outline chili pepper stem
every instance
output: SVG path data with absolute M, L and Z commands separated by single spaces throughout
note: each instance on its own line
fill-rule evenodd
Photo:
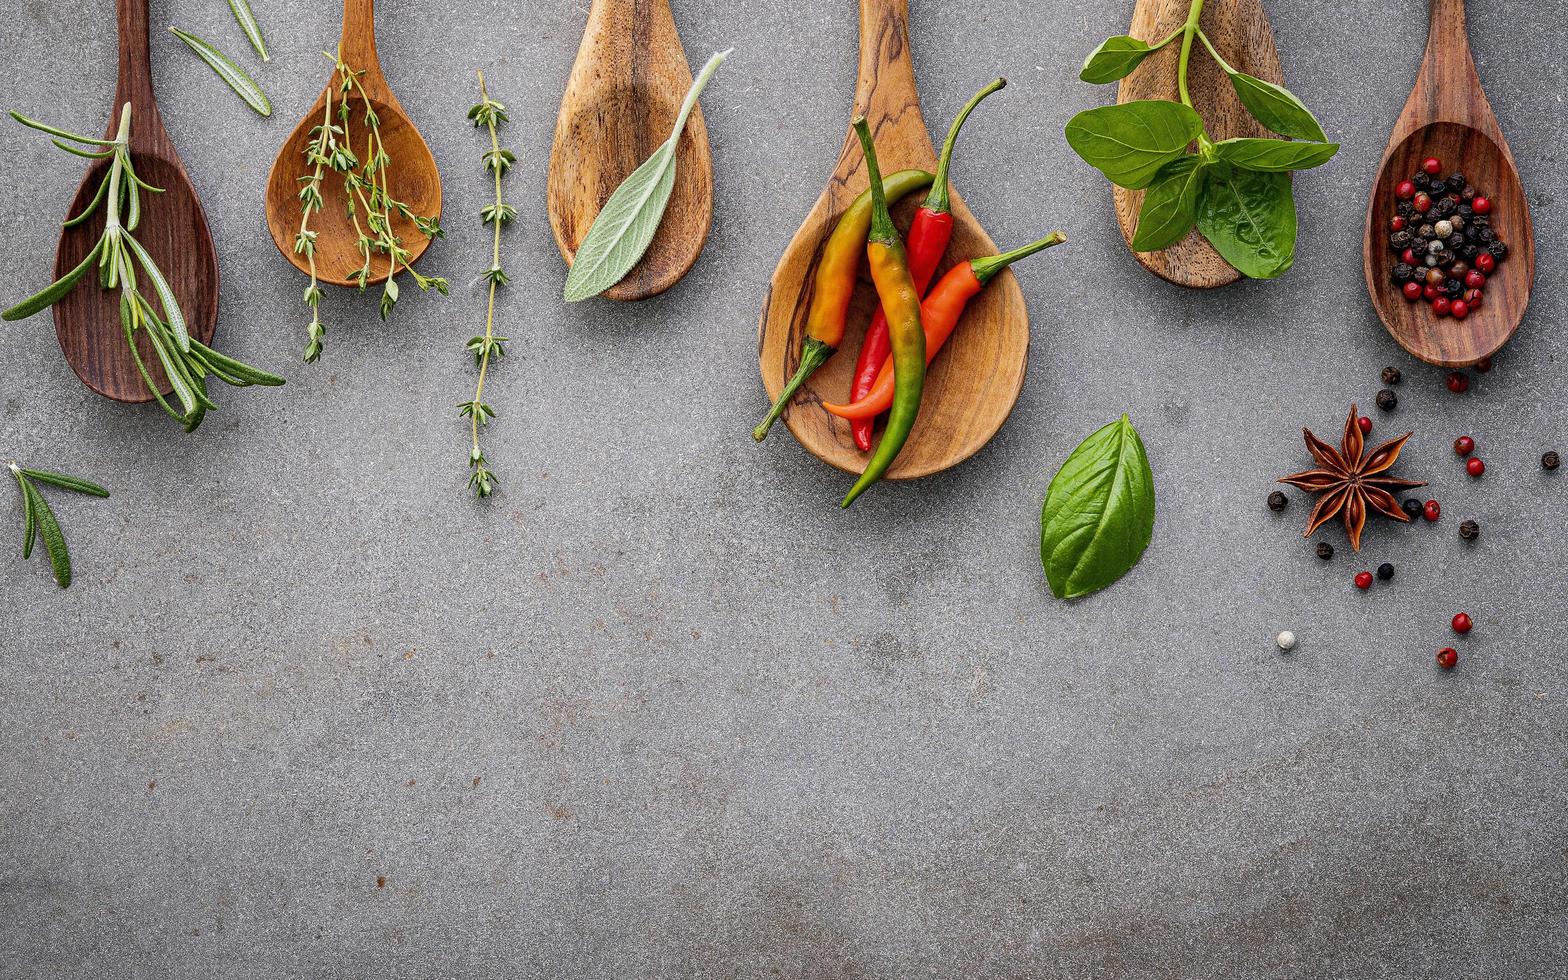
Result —
M 1060 231 L 1053 231 L 1040 240 L 1005 253 L 972 260 L 971 266 L 976 279 L 983 285 L 987 283 L 1005 268 L 1020 260 L 1043 250 L 1068 241 L 1066 234 Z
M 851 124 L 858 134 L 863 147 L 867 169 L 872 205 L 872 219 L 867 242 L 882 244 L 903 253 L 903 242 L 892 221 L 884 186 L 866 118 L 858 115 Z
M 1006 86 L 1006 77 L 999 77 L 974 95 L 960 111 L 951 126 L 941 151 L 933 185 L 924 204 L 926 209 L 939 214 L 944 214 L 950 211 L 949 167 L 958 135 L 967 118 L 985 98 Z
M 831 357 L 836 348 L 815 338 L 808 337 L 804 340 L 798 369 L 785 386 L 763 421 L 754 429 L 752 434 L 755 441 L 762 442 L 775 422 L 780 418 L 791 400 L 807 378 Z

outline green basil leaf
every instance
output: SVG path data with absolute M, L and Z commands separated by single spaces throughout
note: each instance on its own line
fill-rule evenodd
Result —
M 1112 182 L 1129 189 L 1140 189 L 1147 186 L 1163 166 L 1186 153 L 1188 145 L 1203 132 L 1203 121 L 1193 109 L 1179 103 L 1160 100 L 1143 100 L 1096 108 L 1078 113 L 1067 124 L 1065 134 L 1070 146 L 1086 162 L 1100 170 Z
M 1093 84 L 1102 84 L 1121 79 L 1128 75 L 1150 54 L 1157 49 L 1136 38 L 1126 35 L 1107 38 L 1086 58 L 1080 73 L 1081 80 Z
M 1165 166 L 1145 193 L 1135 234 L 1130 247 L 1136 252 L 1153 252 L 1172 246 L 1191 230 L 1196 220 L 1197 200 L 1207 162 L 1197 156 L 1190 155 L 1178 159 Z
M 1137 564 L 1151 540 L 1155 517 L 1155 497 L 1153 477 L 1142 440 L 1125 415 L 1091 435 L 1070 455 L 1050 484 L 1042 512 L 1041 558 L 1051 591 L 1059 599 L 1077 598 L 1109 586 Z
M 1234 72 L 1229 76 L 1240 99 L 1256 120 L 1270 130 L 1285 136 L 1319 142 L 1327 142 L 1326 135 L 1313 115 L 1299 99 L 1282 86 L 1239 72 Z
M 677 144 L 701 92 L 729 52 L 716 53 L 697 76 L 685 98 L 669 139 L 623 181 L 605 202 L 582 241 L 571 264 L 564 289 L 565 301 L 574 302 L 593 297 L 620 282 L 644 255 L 660 225 L 674 185 Z
M 1206 175 L 1199 197 L 1197 220 L 1199 230 L 1225 259 L 1246 276 L 1257 279 L 1274 278 L 1289 269 L 1293 262 L 1297 223 L 1289 174 L 1252 171 L 1220 164 L 1212 167 Z
M 1316 142 L 1290 142 L 1272 139 L 1244 138 L 1231 138 L 1215 144 L 1215 149 L 1219 157 L 1239 167 L 1255 171 L 1278 172 L 1310 169 L 1325 163 L 1337 153 L 1340 144 Z

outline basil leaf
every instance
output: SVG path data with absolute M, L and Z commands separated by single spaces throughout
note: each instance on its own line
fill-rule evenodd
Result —
M 1086 162 L 1100 170 L 1112 182 L 1129 189 L 1141 189 L 1149 184 L 1164 165 L 1186 153 L 1188 145 L 1203 132 L 1203 121 L 1193 109 L 1179 103 L 1157 100 L 1141 100 L 1083 111 L 1074 116 L 1066 126 L 1065 134 L 1070 146 Z
M 564 288 L 565 301 L 574 302 L 593 297 L 620 282 L 644 255 L 660 225 L 675 182 L 677 144 L 701 92 L 730 51 L 715 54 L 697 76 L 685 98 L 670 137 L 617 187 L 601 208 L 575 254 Z
M 1326 135 L 1313 115 L 1299 99 L 1282 86 L 1259 79 L 1241 72 L 1232 72 L 1230 78 L 1240 100 L 1257 121 L 1270 130 L 1285 136 L 1319 142 L 1327 142 Z
M 1207 162 L 1196 156 L 1189 155 L 1178 159 L 1165 166 L 1145 193 L 1135 234 L 1130 246 L 1134 251 L 1149 252 L 1161 250 L 1177 242 L 1190 231 L 1195 222 L 1198 194 Z
M 1125 415 L 1091 435 L 1070 455 L 1050 484 L 1042 512 L 1041 557 L 1052 592 L 1059 599 L 1077 598 L 1109 586 L 1137 564 L 1151 540 L 1155 517 L 1155 498 L 1153 477 L 1142 441 Z
M 1146 57 L 1157 49 L 1138 39 L 1127 35 L 1112 36 L 1104 41 L 1086 58 L 1080 73 L 1080 80 L 1094 84 L 1102 84 L 1121 79 L 1131 73 Z
M 1326 162 L 1334 156 L 1339 148 L 1338 143 L 1293 142 L 1271 139 L 1245 138 L 1231 138 L 1215 144 L 1215 149 L 1219 157 L 1237 166 L 1256 171 L 1275 172 L 1311 169 Z
M 1289 173 L 1268 173 L 1236 168 L 1221 164 L 1211 168 L 1206 175 L 1199 197 L 1197 224 L 1200 231 L 1226 260 L 1246 276 L 1257 279 L 1275 278 L 1292 266 L 1297 226 Z

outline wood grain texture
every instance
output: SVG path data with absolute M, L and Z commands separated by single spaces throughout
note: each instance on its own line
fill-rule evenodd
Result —
M 1469 48 L 1463 0 L 1431 0 L 1429 40 L 1415 85 L 1393 130 L 1369 198 L 1364 245 L 1364 272 L 1371 299 L 1385 327 L 1398 343 L 1423 362 L 1449 367 L 1466 367 L 1498 351 L 1516 331 L 1528 306 L 1534 278 L 1533 223 L 1515 161 L 1485 95 Z M 1387 247 L 1388 223 L 1396 211 L 1395 185 L 1413 174 L 1426 156 L 1435 156 L 1444 163 L 1444 173 L 1460 172 L 1493 201 L 1492 226 L 1511 251 L 1486 284 L 1482 305 L 1463 321 L 1433 316 L 1428 303 L 1407 303 L 1389 278 L 1398 257 Z
M 559 110 L 549 166 L 547 205 L 553 235 L 568 266 L 606 200 L 669 136 L 693 79 L 668 0 L 594 0 L 579 51 Z M 676 181 L 661 224 L 643 258 L 624 279 L 600 295 L 610 300 L 636 301 L 662 293 L 681 279 L 696 263 L 711 228 L 713 176 L 708 135 L 700 104 L 692 113 L 676 148 Z
M 165 190 L 162 194 L 143 193 L 143 216 L 133 236 L 147 249 L 175 292 L 192 336 L 210 344 L 215 331 L 219 299 L 218 264 L 205 213 L 158 112 L 150 70 L 148 0 L 118 0 L 119 61 L 118 80 L 107 135 L 117 132 L 121 107 L 132 104 L 131 157 L 140 178 Z M 119 311 L 119 291 L 101 289 L 92 273 L 52 308 L 57 337 L 66 360 L 83 383 L 100 394 L 117 401 L 139 403 L 153 399 L 125 341 Z M 101 205 L 98 214 L 82 225 L 61 231 L 53 274 L 57 278 L 79 264 L 101 238 L 107 215 Z M 67 213 L 75 216 L 90 202 L 110 164 L 97 161 L 89 169 Z M 161 394 L 171 389 L 145 334 L 138 337 L 138 350 Z
M 1028 366 L 1029 328 L 1023 295 L 1011 271 L 1004 271 L 972 302 L 954 334 L 934 360 L 928 374 L 919 418 L 908 443 L 886 476 L 891 479 L 917 478 L 957 465 L 983 447 L 999 429 L 1016 403 Z M 937 159 L 919 103 L 908 41 L 908 0 L 860 0 L 860 61 L 854 113 L 868 118 L 884 174 L 908 168 L 935 169 Z M 799 363 L 817 260 L 840 215 L 868 185 L 861 148 L 851 128 L 831 179 L 778 263 L 762 310 L 759 329 L 759 365 L 769 400 L 775 399 Z M 851 306 L 845 339 L 839 351 L 805 383 L 783 416 L 788 428 L 807 450 L 840 470 L 859 475 L 870 458 L 855 447 L 849 423 L 823 410 L 822 403 L 847 401 L 856 353 L 878 302 L 864 269 Z M 951 245 L 938 277 L 955 263 L 998 251 L 955 190 L 951 196 L 955 223 Z M 902 232 L 920 199 L 917 194 L 893 212 Z
M 345 0 L 340 49 L 345 63 L 364 72 L 362 84 L 379 118 L 382 139 L 391 160 L 388 170 L 390 193 L 420 215 L 440 217 L 443 187 L 432 152 L 393 93 L 383 73 L 376 50 L 373 0 Z M 306 260 L 294 252 L 294 241 L 300 229 L 302 206 L 298 196 L 302 179 L 314 169 L 307 165 L 305 152 L 312 140 L 311 130 L 322 122 L 327 95 L 333 93 L 335 115 L 337 78 L 335 71 L 315 104 L 290 134 L 275 159 L 267 182 L 266 212 L 269 229 L 277 248 L 297 268 L 308 273 Z M 311 227 L 318 232 L 316 260 L 321 282 L 356 289 L 359 281 L 349 278 L 364 265 L 357 247 L 357 233 L 343 205 L 344 182 L 341 175 L 329 170 L 323 180 L 324 207 L 312 216 Z M 410 253 L 410 262 L 416 263 L 431 243 L 410 220 L 395 215 L 392 227 Z M 369 283 L 384 283 L 390 268 L 384 256 L 376 256 Z M 363 101 L 355 97 L 349 133 L 362 134 Z M 354 150 L 364 159 L 362 138 L 355 141 Z
M 1227 0 L 1205 4 L 1200 22 L 1205 34 L 1234 69 L 1282 85 L 1284 77 L 1269 23 L 1260 0 Z M 1273 136 L 1246 111 L 1228 78 L 1196 41 L 1189 62 L 1189 92 L 1214 141 L 1237 137 L 1269 137 Z M 1172 283 L 1195 288 L 1217 288 L 1239 280 L 1242 275 L 1219 255 L 1195 228 L 1179 242 L 1159 252 L 1133 254 L 1144 267 Z M 1179 101 L 1177 80 L 1180 40 L 1146 59 L 1138 69 L 1118 84 L 1118 103 L 1147 99 Z M 1191 0 L 1137 0 L 1129 34 L 1153 45 L 1168 36 L 1186 21 Z M 1114 194 L 1118 221 L 1129 247 L 1133 239 L 1144 192 L 1115 187 Z

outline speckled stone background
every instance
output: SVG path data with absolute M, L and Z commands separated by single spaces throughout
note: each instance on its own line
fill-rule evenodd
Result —
M 690 60 L 736 45 L 705 99 L 718 178 L 713 239 L 688 280 L 657 301 L 566 307 L 543 206 L 547 149 L 586 3 L 382 0 L 379 38 L 387 73 L 444 167 L 449 234 L 425 266 L 464 284 L 486 266 L 480 139 L 464 120 L 480 67 L 511 110 L 518 222 L 506 238 L 508 356 L 495 374 L 490 448 L 505 489 L 486 505 L 465 494 L 465 435 L 454 409 L 473 381 L 462 345 L 480 325 L 480 294 L 408 298 L 387 326 L 355 295 L 330 295 L 331 348 L 318 366 L 302 366 L 301 279 L 275 251 L 261 218 L 262 183 L 275 150 L 322 85 L 339 11 L 329 2 L 257 0 L 275 60 L 255 71 L 278 111 L 257 119 L 161 27 L 179 22 L 255 65 L 223 2 L 154 0 L 156 74 L 168 125 L 208 206 L 224 272 L 219 345 L 289 376 L 287 389 L 221 393 L 222 408 L 190 439 L 155 411 L 100 401 L 62 363 L 47 316 L 4 327 L 2 455 L 95 477 L 116 491 L 105 503 L 54 495 L 77 556 L 78 584 L 61 594 L 40 562 L 0 561 L 0 976 L 42 977 L 1561 977 L 1568 951 L 1568 717 L 1563 659 L 1568 476 L 1542 474 L 1540 452 L 1568 449 L 1563 48 L 1568 3 L 1470 3 L 1478 66 L 1531 192 L 1541 256 L 1533 309 L 1515 340 L 1463 398 L 1396 348 L 1369 311 L 1358 260 L 1365 193 L 1424 43 L 1425 3 L 1267 2 L 1290 83 L 1346 147 L 1332 164 L 1300 178 L 1301 255 L 1284 280 L 1200 294 L 1165 285 L 1134 264 L 1116 233 L 1107 185 L 1062 143 L 1066 118 L 1109 97 L 1074 77 L 1083 54 L 1128 23 L 1129 2 L 913 1 L 913 48 L 931 124 L 942 127 L 973 88 L 1000 72 L 1014 83 L 971 121 L 955 178 L 998 242 L 1018 243 L 1060 224 L 1074 241 L 1025 268 L 1035 352 L 1018 410 L 987 450 L 947 475 L 874 491 L 849 515 L 834 506 L 847 482 L 779 432 L 760 448 L 747 435 L 764 404 L 755 364 L 755 319 L 769 273 L 839 153 L 855 74 L 855 4 L 675 0 Z M 1050 475 L 1082 436 L 1126 410 L 1147 440 L 1160 492 L 1155 540 L 1141 566 L 1111 590 L 1072 605 L 1051 600 L 1037 558 L 1038 513 Z M 1405 370 L 1398 414 L 1373 413 L 1380 435 L 1416 429 L 1404 466 L 1446 504 L 1439 525 L 1373 525 L 1361 557 L 1314 558 L 1299 495 L 1284 516 L 1262 506 L 1273 478 L 1306 465 L 1300 426 L 1334 433 L 1353 399 L 1369 406 L 1385 363 Z M 91 131 L 106 119 L 116 56 L 110 4 L 0 0 L 0 104 Z M 0 277 L 8 303 L 44 283 L 58 219 L 80 175 L 46 144 L 10 123 L 0 126 Z M 1477 618 L 1454 674 L 1433 667 L 1459 609 Z M 1448 446 L 1462 432 L 1478 439 L 1489 473 L 1468 481 Z M 1359 594 L 1350 576 L 1386 560 L 1400 568 L 1393 583 Z M 19 539 L 20 507 L 0 492 L 7 550 Z M 1467 516 L 1485 529 L 1470 548 L 1455 533 Z M 1302 637 L 1289 657 L 1272 646 L 1282 627 Z

